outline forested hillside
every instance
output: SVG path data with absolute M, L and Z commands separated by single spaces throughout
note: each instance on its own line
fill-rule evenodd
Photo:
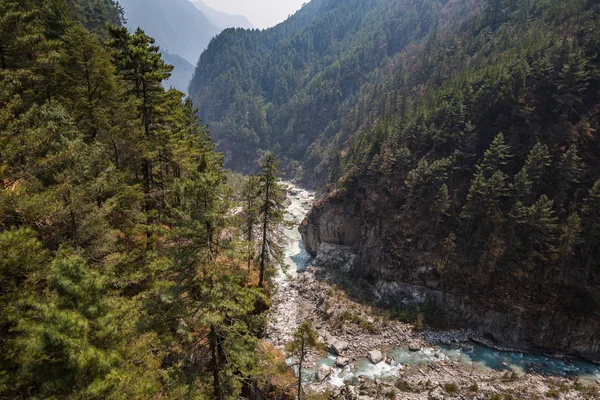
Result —
M 216 140 L 223 142 L 223 149 L 231 150 L 232 159 L 227 158 L 227 165 L 243 170 L 252 170 L 256 166 L 257 151 L 271 149 L 287 161 L 292 168 L 300 164 L 307 170 L 306 178 L 313 173 L 319 161 L 326 152 L 325 148 L 340 130 L 353 106 L 360 102 L 366 114 L 368 107 L 361 98 L 361 89 L 372 90 L 371 86 L 379 83 L 391 67 L 397 68 L 400 61 L 393 59 L 404 49 L 413 46 L 437 28 L 442 13 L 445 19 L 461 20 L 471 7 L 469 2 L 461 2 L 446 8 L 439 1 L 343 0 L 317 0 L 309 3 L 284 23 L 265 31 L 228 30 L 219 35 L 202 55 L 190 88 L 190 95 L 211 127 Z
M 542 347 L 568 349 L 598 358 L 594 333 L 598 327 L 600 296 L 599 230 L 598 219 L 600 180 L 600 152 L 598 130 L 600 123 L 600 5 L 595 1 L 511 1 L 495 0 L 484 3 L 479 10 L 455 29 L 440 30 L 421 44 L 422 48 L 384 87 L 384 92 L 372 92 L 368 98 L 378 106 L 378 122 L 361 132 L 348 128 L 348 139 L 338 167 L 330 166 L 336 186 L 354 192 L 341 195 L 366 200 L 364 211 L 373 225 L 394 213 L 397 222 L 380 225 L 378 235 L 387 250 L 376 253 L 372 244 L 362 249 L 367 273 L 385 279 L 409 274 L 412 267 L 433 265 L 444 289 L 480 300 L 487 307 L 521 317 L 530 323 L 530 331 L 520 337 Z
M 596 358 L 600 272 L 600 233 L 598 224 L 600 95 L 600 5 L 595 1 L 526 0 L 452 1 L 331 0 L 311 3 L 299 14 L 311 16 L 307 25 L 292 29 L 294 19 L 263 33 L 228 31 L 216 38 L 202 56 L 190 92 L 224 147 L 230 149 L 229 166 L 251 171 L 257 150 L 271 149 L 288 161 L 288 172 L 313 184 L 329 182 L 328 193 L 309 218 L 304 237 L 315 255 L 322 243 L 346 245 L 356 254 L 354 266 L 358 274 L 374 282 L 409 282 L 461 296 L 471 313 L 491 309 L 505 314 L 504 321 L 528 321 L 510 333 L 497 331 L 497 339 L 577 352 Z M 291 34 L 268 41 L 287 27 Z
M 511 2 L 495 0 L 486 3 L 455 29 L 441 29 L 430 35 L 382 89 L 365 95 L 369 104 L 374 104 L 377 122 L 365 129 L 345 127 L 344 152 L 335 154 L 328 169 L 337 189 L 368 190 L 366 198 L 378 204 L 375 191 L 387 208 L 396 210 L 409 225 L 400 224 L 384 235 L 401 235 L 387 244 L 399 250 L 396 256 L 410 263 L 434 262 L 442 276 L 470 287 L 485 287 L 500 298 L 507 295 L 539 301 L 538 294 L 558 296 L 562 306 L 596 317 L 598 297 L 598 192 L 600 185 L 598 130 L 600 121 L 599 30 L 600 5 L 592 1 L 537 1 Z M 382 209 L 371 209 L 375 221 Z M 359 106 L 352 113 L 360 118 Z
M 280 252 L 278 241 L 271 236 L 281 221 L 282 191 L 273 157 L 267 157 L 261 174 L 252 180 L 251 204 L 257 208 L 238 208 L 242 189 L 230 186 L 209 134 L 200 123 L 190 100 L 182 101 L 183 93 L 162 88 L 173 67 L 164 63 L 154 40 L 140 30 L 130 33 L 120 25 L 122 14 L 114 2 L 106 0 L 1 0 L 0 13 L 0 399 L 221 399 L 287 397 L 286 389 L 294 380 L 281 355 L 262 339 L 273 268 Z M 248 225 L 259 218 L 267 233 L 247 239 Z

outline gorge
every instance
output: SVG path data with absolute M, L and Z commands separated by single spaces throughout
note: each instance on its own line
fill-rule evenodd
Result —
M 428 387 L 414 387 L 408 391 L 414 393 L 415 398 L 430 398 L 437 388 L 444 387 L 444 382 L 478 382 L 482 393 L 490 389 L 480 382 L 514 371 L 521 375 L 520 382 L 505 382 L 505 390 L 509 393 L 526 382 L 531 397 L 537 392 L 545 393 L 552 379 L 579 379 L 588 383 L 600 379 L 600 366 L 567 358 L 533 355 L 517 351 L 497 350 L 473 343 L 473 340 L 490 346 L 501 345 L 511 346 L 520 343 L 492 342 L 487 339 L 484 326 L 481 330 L 427 330 L 421 333 L 410 324 L 382 318 L 384 307 L 394 303 L 413 304 L 432 300 L 424 291 L 425 286 L 404 284 L 392 290 L 385 285 L 365 281 L 351 261 L 356 258 L 352 253 L 357 243 L 351 244 L 352 233 L 341 231 L 352 225 L 341 221 L 330 213 L 325 217 L 329 224 L 321 230 L 310 221 L 319 207 L 313 208 L 307 219 L 301 220 L 310 209 L 314 199 L 312 193 L 288 183 L 288 220 L 295 224 L 286 230 L 286 261 L 289 268 L 276 279 L 278 289 L 274 301 L 267 332 L 269 341 L 284 351 L 298 325 L 305 320 L 311 320 L 322 340 L 328 347 L 329 356 L 324 359 L 322 353 L 311 354 L 311 364 L 302 372 L 312 391 L 331 390 L 342 398 L 353 398 L 352 393 L 361 393 L 362 398 L 380 398 L 367 393 L 374 390 L 398 393 L 398 382 L 413 382 L 412 372 L 415 368 L 421 371 L 437 371 L 437 376 L 429 378 L 443 381 Z M 383 308 L 373 307 L 344 298 L 349 292 L 340 292 L 338 288 L 363 291 L 362 298 L 376 297 Z M 367 356 L 373 351 L 382 351 L 383 357 L 374 361 Z M 352 325 L 361 320 L 373 328 L 365 329 Z M 486 314 L 487 328 L 495 323 Z M 444 307 L 444 314 L 455 311 Z M 411 298 L 401 297 L 411 293 L 415 296 Z M 524 338 L 522 343 L 529 343 L 530 338 Z M 348 312 L 354 317 L 346 321 Z M 524 350 L 542 350 L 529 347 Z
M 311 0 L 286 19 L 281 12 L 300 4 L 275 0 L 206 0 L 0 0 L 0 399 L 139 400 L 435 400 L 600 399 L 600 1 L 593 0 Z M 246 17 L 220 12 L 249 9 L 279 23 L 267 29 L 253 29 Z
M 390 307 L 429 303 L 444 314 L 444 322 L 472 328 L 492 343 L 527 351 L 557 353 L 599 361 L 600 351 L 600 305 L 598 228 L 600 179 L 598 142 L 599 116 L 598 3 L 584 0 L 565 3 L 549 1 L 386 1 L 313 1 L 281 25 L 263 32 L 227 31 L 217 37 L 202 55 L 189 94 L 200 107 L 200 116 L 209 122 L 227 166 L 246 173 L 256 169 L 256 156 L 270 150 L 280 158 L 285 175 L 317 189 L 322 195 L 301 228 L 308 252 L 332 268 L 338 268 L 351 279 L 364 279 L 371 289 L 366 298 Z

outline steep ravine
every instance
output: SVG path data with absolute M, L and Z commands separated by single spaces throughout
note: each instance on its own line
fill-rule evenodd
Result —
M 492 301 L 483 304 L 473 300 L 467 295 L 455 293 L 451 287 L 444 287 L 434 267 L 427 263 L 426 257 L 420 262 L 402 255 L 402 245 L 416 239 L 407 236 L 398 238 L 398 230 L 404 223 L 401 211 L 376 214 L 372 212 L 373 201 L 359 195 L 330 195 L 315 205 L 304 221 L 300 229 L 307 251 L 316 258 L 321 267 L 328 269 L 343 282 L 344 278 L 352 282 L 362 280 L 365 285 L 360 285 L 361 295 L 375 299 L 381 305 L 394 306 L 413 303 L 429 303 L 442 310 L 449 322 L 475 331 L 477 336 L 500 348 L 507 348 L 549 354 L 561 354 L 589 359 L 596 362 L 600 362 L 600 326 L 596 321 L 573 317 L 563 312 L 535 304 L 516 304 L 507 308 Z
M 519 353 L 501 352 L 473 344 L 469 339 L 478 335 L 470 330 L 418 331 L 411 324 L 389 319 L 381 308 L 368 305 L 364 300 L 354 296 L 342 277 L 355 283 L 354 291 L 367 289 L 365 294 L 381 296 L 384 287 L 370 284 L 354 272 L 356 261 L 355 246 L 346 241 L 356 235 L 353 240 L 360 240 L 356 232 L 342 230 L 336 223 L 339 210 L 331 209 L 324 222 L 330 224 L 321 232 L 309 221 L 320 204 L 315 205 L 308 219 L 303 219 L 313 206 L 314 195 L 309 191 L 291 185 L 288 198 L 288 220 L 294 222 L 294 226 L 285 232 L 287 238 L 286 255 L 287 271 L 281 270 L 275 281 L 277 289 L 270 315 L 267 333 L 268 340 L 283 352 L 294 331 L 301 322 L 310 320 L 320 336 L 320 340 L 327 348 L 328 354 L 313 352 L 309 355 L 304 372 L 307 392 L 329 391 L 331 399 L 379 399 L 383 398 L 426 399 L 447 398 L 448 390 L 456 385 L 457 393 L 466 394 L 468 398 L 488 399 L 494 393 L 517 394 L 525 393 L 532 398 L 543 396 L 557 385 L 562 385 L 566 399 L 582 399 L 597 390 L 593 382 L 600 377 L 600 369 L 588 364 Z M 417 297 L 416 286 L 406 285 L 405 290 Z M 356 226 L 351 217 L 342 222 L 346 228 Z M 585 378 L 585 384 L 575 384 L 574 377 Z M 506 380 L 507 372 L 517 372 L 510 380 Z M 307 235 L 308 228 L 316 228 L 312 236 Z M 477 396 L 472 391 L 475 383 L 478 391 Z M 318 254 L 313 259 L 307 250 Z M 302 240 L 299 230 L 308 241 Z M 330 241 L 321 241 L 325 236 Z M 293 365 L 294 359 L 287 359 Z

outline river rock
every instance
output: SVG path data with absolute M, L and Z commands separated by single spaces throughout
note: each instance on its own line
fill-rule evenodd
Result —
M 347 358 L 343 357 L 337 357 L 335 361 L 335 365 L 339 367 L 339 368 L 343 368 L 349 364 L 350 362 L 351 361 Z
M 329 346 L 330 350 L 336 354 L 338 356 L 343 354 L 343 352 L 347 350 L 349 345 L 347 344 L 349 343 L 334 338 L 330 338 L 329 342 Z
M 379 362 L 383 361 L 384 357 L 381 351 L 377 350 L 373 350 L 368 353 L 368 357 L 370 361 L 374 364 L 378 364 Z
M 324 381 L 326 378 L 330 376 L 331 372 L 331 368 L 330 368 L 325 365 L 323 365 L 319 367 L 316 373 L 316 379 L 320 382 Z
M 428 395 L 428 400 L 441 400 L 446 399 L 446 396 L 443 390 L 439 387 L 437 387 L 430 391 Z
M 416 342 L 411 342 L 409 345 L 409 350 L 413 352 L 417 352 L 421 350 L 421 346 Z

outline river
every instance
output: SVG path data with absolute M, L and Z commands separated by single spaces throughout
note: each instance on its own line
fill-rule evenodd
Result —
M 387 354 L 393 361 L 389 364 L 384 361 L 374 365 L 365 358 L 359 359 L 342 369 L 334 367 L 335 355 L 330 355 L 318 362 L 316 368 L 324 364 L 333 369 L 327 383 L 333 386 L 341 386 L 360 376 L 369 379 L 396 378 L 405 365 L 428 364 L 446 360 L 454 361 L 476 368 L 486 368 L 494 370 L 514 370 L 523 373 L 537 373 L 550 376 L 567 376 L 594 379 L 600 379 L 600 367 L 583 361 L 562 359 L 515 352 L 498 351 L 472 343 L 466 343 L 455 347 L 445 347 L 433 346 L 424 348 L 417 352 L 412 352 L 406 347 L 399 347 L 388 349 Z M 298 228 L 314 202 L 314 193 L 286 182 L 289 187 L 287 214 L 286 219 L 294 224 L 284 232 L 287 239 L 285 250 L 286 270 L 280 269 L 275 279 L 277 289 L 269 322 L 268 337 L 277 347 L 283 350 L 285 344 L 291 340 L 293 333 L 298 325 L 298 291 L 291 283 L 296 279 L 298 272 L 306 268 L 312 258 L 306 251 Z M 308 371 L 308 375 L 314 375 L 314 371 Z

